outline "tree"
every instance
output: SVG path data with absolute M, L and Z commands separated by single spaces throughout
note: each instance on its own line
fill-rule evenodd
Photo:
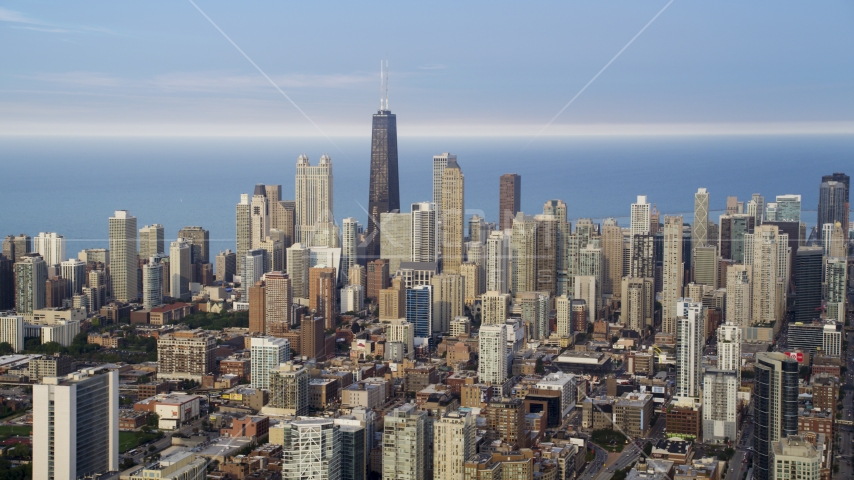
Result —
M 32 453 L 31 448 L 27 445 L 23 443 L 17 443 L 11 448 L 10 453 L 13 457 L 20 458 L 27 458 L 31 457 Z
M 643 450 L 644 454 L 648 457 L 651 456 L 653 446 L 651 442 L 647 442 L 644 447 Z
M 159 424 L 159 415 L 156 413 L 151 413 L 148 417 L 146 423 L 147 427 L 157 428 Z
M 543 364 L 543 362 L 541 358 L 537 358 L 535 366 L 535 372 L 539 375 L 541 375 L 545 373 L 545 368 Z
M 14 354 L 15 352 L 13 347 L 7 342 L 0 342 L 0 355 L 7 355 Z

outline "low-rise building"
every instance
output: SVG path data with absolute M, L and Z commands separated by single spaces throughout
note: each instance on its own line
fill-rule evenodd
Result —
M 236 356 L 232 356 L 220 361 L 219 368 L 221 374 L 227 374 L 236 375 L 239 380 L 250 380 L 251 364 L 250 359 Z
M 339 384 L 338 379 L 318 378 L 313 378 L 309 384 L 309 404 L 311 409 L 318 410 L 324 410 L 331 404 L 338 400 Z
M 150 413 L 146 411 L 141 411 L 122 409 L 119 412 L 119 429 L 128 431 L 137 429 L 145 425 Z
M 786 438 L 781 439 L 772 443 L 771 460 L 772 464 L 771 469 L 774 480 L 821 480 L 822 454 L 811 442 L 806 441 L 804 437 L 799 435 L 791 435 Z
M 192 313 L 192 304 L 177 302 L 176 303 L 159 306 L 151 309 L 149 313 L 149 323 L 153 325 L 164 325 L 177 323 L 182 319 Z
M 268 434 L 270 428 L 269 421 L 269 417 L 263 416 L 247 416 L 242 418 L 236 418 L 232 419 L 230 426 L 225 428 L 220 428 L 220 435 L 226 437 L 252 437 L 260 439 Z
M 116 337 L 106 333 L 101 334 L 95 333 L 89 333 L 87 337 L 87 343 L 92 344 L 99 345 L 105 348 L 112 349 L 116 349 L 121 348 L 124 344 L 124 339 L 121 337 Z
M 162 381 L 154 381 L 137 385 L 137 398 L 141 400 L 142 399 L 153 397 L 159 394 L 169 393 L 169 383 Z
M 128 475 L 128 480 L 149 480 L 153 479 L 166 480 L 204 480 L 206 477 L 206 472 L 208 463 L 207 459 L 192 452 L 180 451 L 162 458 L 156 463 L 135 468 Z
M 824 434 L 828 438 L 832 438 L 834 421 L 834 417 L 832 413 L 813 410 L 800 409 L 798 416 L 798 434 L 801 435 L 808 433 Z
M 166 430 L 173 430 L 179 428 L 185 423 L 198 417 L 200 413 L 200 403 L 201 397 L 197 395 L 171 394 L 161 394 L 153 397 L 138 401 L 134 406 L 134 410 L 150 412 L 156 413 L 159 417 L 159 421 L 158 428 Z
M 647 393 L 625 393 L 614 403 L 614 415 L 616 424 L 627 436 L 636 438 L 645 437 L 649 434 L 654 409 L 652 395 Z
M 663 459 L 668 460 L 680 465 L 684 465 L 690 462 L 693 457 L 692 442 L 679 438 L 660 439 L 652 448 L 651 457 L 658 459 Z
M 378 385 L 368 384 L 364 382 L 359 382 L 350 385 L 342 390 L 342 396 L 341 400 L 342 406 L 351 407 L 362 407 L 368 409 L 373 409 L 379 407 L 383 403 L 385 395 L 382 387 Z
M 690 399 L 683 399 L 678 402 L 674 402 L 667 410 L 667 423 L 668 435 L 671 435 L 699 441 L 702 437 L 702 405 Z

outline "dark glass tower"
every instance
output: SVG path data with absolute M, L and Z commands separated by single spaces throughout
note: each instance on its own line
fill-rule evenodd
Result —
M 817 310 L 821 307 L 822 299 L 823 248 L 819 246 L 800 247 L 797 254 L 795 264 L 795 283 L 796 287 L 795 306 L 795 322 L 810 323 L 819 317 Z
M 838 172 L 831 175 L 823 176 L 820 188 L 819 202 L 817 216 L 817 234 L 821 239 L 823 224 L 830 223 L 840 222 L 846 235 L 848 230 L 848 219 L 850 204 L 850 177 L 843 173 Z
M 781 352 L 762 352 L 756 354 L 754 386 L 754 418 L 755 422 L 754 439 L 755 460 L 754 465 L 754 478 L 758 480 L 768 480 L 772 478 L 771 469 L 771 446 L 773 442 L 798 433 L 798 363 Z
M 379 228 L 380 214 L 400 210 L 396 116 L 387 109 L 382 109 L 373 115 L 372 130 L 370 177 L 369 191 L 368 214 L 368 225 L 366 237 L 367 247 L 365 253 L 367 262 L 379 257 L 380 237 L 381 233 Z

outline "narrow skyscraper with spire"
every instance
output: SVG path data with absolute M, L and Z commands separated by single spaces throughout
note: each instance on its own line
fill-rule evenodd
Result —
M 396 116 L 390 112 L 388 106 L 387 63 L 385 77 L 381 71 L 381 102 L 379 111 L 373 115 L 371 151 L 371 168 L 370 173 L 366 256 L 368 260 L 379 258 L 380 235 L 379 222 L 381 213 L 393 212 L 400 209 Z

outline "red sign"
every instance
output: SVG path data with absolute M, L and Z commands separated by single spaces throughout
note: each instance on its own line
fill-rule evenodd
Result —
M 804 357 L 803 352 L 785 352 L 786 355 L 791 358 L 797 360 L 798 363 L 803 363 Z

